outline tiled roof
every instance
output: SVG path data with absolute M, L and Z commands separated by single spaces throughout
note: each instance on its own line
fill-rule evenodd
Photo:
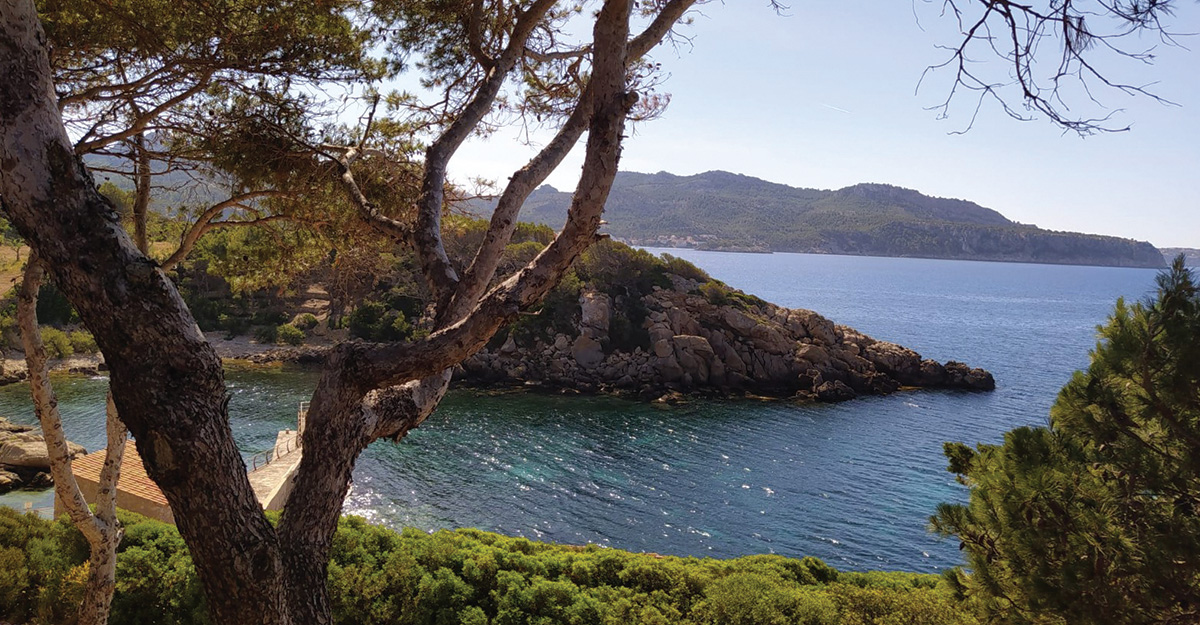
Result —
M 168 502 L 162 492 L 146 473 L 143 463 L 132 440 L 125 445 L 117 491 L 122 492 L 162 506 L 168 506 Z M 98 485 L 100 472 L 103 466 L 107 453 L 104 448 L 96 452 L 72 460 L 73 471 L 77 479 L 85 480 Z

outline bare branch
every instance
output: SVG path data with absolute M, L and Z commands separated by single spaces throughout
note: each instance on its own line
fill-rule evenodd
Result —
M 1092 60 L 1099 49 L 1121 58 L 1148 63 L 1154 58 L 1149 50 L 1130 49 L 1123 43 L 1126 38 L 1144 30 L 1156 30 L 1167 45 L 1178 45 L 1158 17 L 1170 13 L 1172 2 L 1166 1 L 1120 3 L 1097 0 L 1098 10 L 1079 9 L 1073 1 L 1052 2 L 1045 8 L 1009 0 L 977 0 L 983 12 L 977 17 L 967 22 L 959 0 L 945 0 L 943 7 L 956 17 L 963 37 L 944 62 L 927 68 L 921 79 L 942 67 L 954 70 L 954 78 L 946 99 L 932 109 L 939 111 L 939 118 L 947 117 L 950 105 L 960 90 L 978 93 L 978 98 L 966 130 L 970 129 L 984 101 L 994 101 L 1010 117 L 1024 121 L 1032 119 L 1030 112 L 1038 113 L 1066 130 L 1085 135 L 1097 132 L 1117 132 L 1130 129 L 1128 125 L 1110 125 L 1116 111 L 1108 111 L 1098 116 L 1078 115 L 1072 112 L 1063 90 L 1079 89 L 1095 105 L 1102 106 L 1091 90 L 1094 83 L 1125 94 L 1144 96 L 1162 104 L 1175 105 L 1151 91 L 1149 86 L 1115 81 L 1096 67 Z M 991 80 L 983 77 L 984 68 L 973 69 L 969 51 L 977 43 L 1007 63 L 1009 70 L 1005 79 Z M 1038 48 L 1055 41 L 1061 48 L 1051 71 L 1040 70 L 1046 63 Z M 1017 110 L 1005 97 L 1010 90 L 1018 93 L 1024 110 Z M 1119 27 L 1106 31 L 1098 30 L 1093 24 L 1117 21 Z
M 290 196 L 290 192 L 267 190 L 239 194 L 211 206 L 201 213 L 184 234 L 177 249 L 165 260 L 160 265 L 164 271 L 169 271 L 185 259 L 202 236 L 214 227 L 245 224 L 250 222 L 212 222 L 227 210 L 241 205 L 249 201 L 262 198 Z M 286 218 L 280 215 L 253 221 L 253 223 L 262 223 L 266 221 Z
M 194 85 L 188 89 L 166 100 L 143 114 L 123 130 L 93 140 L 77 142 L 74 148 L 76 154 L 85 154 L 110 144 L 130 138 L 146 129 L 147 125 L 156 119 L 164 112 L 187 100 L 207 87 L 211 74 L 201 74 Z

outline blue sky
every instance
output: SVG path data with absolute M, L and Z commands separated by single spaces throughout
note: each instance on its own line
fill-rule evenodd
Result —
M 689 174 L 722 169 L 794 186 L 833 189 L 861 182 L 882 182 L 916 189 L 930 195 L 969 199 L 1018 221 L 1052 229 L 1125 236 L 1164 246 L 1200 246 L 1200 52 L 1164 45 L 1151 36 L 1126 42 L 1135 49 L 1156 46 L 1153 66 L 1116 58 L 1099 58 L 1097 64 L 1114 78 L 1137 84 L 1154 84 L 1153 90 L 1179 107 L 1099 89 L 1094 94 L 1131 131 L 1080 138 L 1042 120 L 1023 122 L 1011 119 L 997 106 L 986 102 L 968 133 L 952 134 L 967 128 L 976 102 L 969 94 L 955 101 L 947 120 L 927 108 L 942 103 L 949 90 L 948 73 L 933 74 L 916 90 L 924 69 L 945 59 L 946 53 L 935 46 L 958 43 L 953 20 L 939 16 L 941 2 L 843 0 L 839 2 L 792 1 L 784 16 L 776 15 L 765 0 L 733 0 L 704 5 L 684 31 L 691 43 L 655 52 L 670 76 L 663 88 L 674 98 L 663 118 L 636 126 L 624 149 L 622 170 Z M 465 146 L 450 167 L 452 176 L 482 175 L 502 182 L 531 152 L 513 129 Z M 1200 3 L 1184 0 L 1172 22 L 1175 32 L 1200 32 Z M 580 165 L 577 153 L 548 182 L 564 190 L 572 187 Z M 1075 93 L 1074 110 L 1084 112 L 1091 103 Z M 991 60 L 981 70 L 1005 73 L 1002 63 Z M 1200 36 L 1181 39 L 1190 48 L 1200 47 Z

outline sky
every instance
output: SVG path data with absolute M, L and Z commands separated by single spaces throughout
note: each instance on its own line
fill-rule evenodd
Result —
M 1184 47 L 1168 46 L 1150 35 L 1126 40 L 1128 48 L 1154 51 L 1153 65 L 1100 54 L 1096 66 L 1115 80 L 1147 86 L 1170 105 L 1097 87 L 1091 92 L 1104 108 L 1100 110 L 1080 92 L 1066 94 L 1074 112 L 1114 113 L 1114 124 L 1133 126 L 1129 131 L 1080 137 L 1041 119 L 1018 122 L 987 101 L 971 124 L 976 99 L 969 93 L 953 101 L 947 119 L 928 109 L 945 101 L 951 85 L 949 72 L 935 72 L 922 80 L 923 71 L 948 56 L 938 45 L 955 45 L 961 40 L 953 18 L 940 15 L 941 2 L 893 0 L 792 1 L 781 16 L 764 0 L 731 0 L 704 5 L 680 31 L 690 40 L 653 53 L 668 75 L 663 88 L 673 99 L 662 118 L 635 126 L 624 146 L 621 169 L 687 175 L 720 169 L 798 187 L 836 189 L 865 181 L 913 188 L 928 195 L 971 200 L 1015 220 L 1049 229 L 1111 235 L 1150 241 L 1158 247 L 1200 247 L 1200 55 L 1200 36 L 1178 38 Z M 451 164 L 451 177 L 481 176 L 502 182 L 533 153 L 543 135 L 532 134 L 533 146 L 524 144 L 516 128 L 465 145 Z M 1200 33 L 1200 3 L 1184 0 L 1170 23 L 1174 33 Z M 580 171 L 580 149 L 547 180 L 558 189 L 572 189 Z M 979 55 L 973 68 L 1007 76 L 1003 62 Z

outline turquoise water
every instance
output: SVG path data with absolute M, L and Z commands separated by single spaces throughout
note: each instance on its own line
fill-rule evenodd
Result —
M 961 563 L 956 543 L 927 534 L 926 522 L 937 502 L 962 499 L 963 490 L 944 469 L 941 445 L 946 440 L 995 442 L 1012 426 L 1043 423 L 1056 393 L 1073 371 L 1086 365 L 1095 330 L 1119 296 L 1144 297 L 1153 287 L 1154 271 L 1147 270 L 787 254 L 762 255 L 665 250 L 697 263 L 718 279 L 782 305 L 810 308 L 878 338 L 902 343 L 938 360 L 957 359 L 992 370 L 999 384 L 995 393 L 915 392 L 832 405 L 800 406 L 785 402 L 697 401 L 666 409 L 610 398 L 452 392 L 436 415 L 399 445 L 377 442 L 361 458 L 345 510 L 388 525 L 433 528 L 471 526 L 562 543 L 591 543 L 670 554 L 723 557 L 759 553 L 818 556 L 842 568 L 932 571 Z M 295 405 L 310 392 L 316 375 L 296 370 L 230 371 L 234 433 L 246 455 L 271 446 L 275 431 L 294 422 Z M 92 448 L 102 442 L 103 379 L 69 378 L 58 383 L 68 436 Z M 28 422 L 27 389 L 18 385 L 0 388 L 0 413 Z

